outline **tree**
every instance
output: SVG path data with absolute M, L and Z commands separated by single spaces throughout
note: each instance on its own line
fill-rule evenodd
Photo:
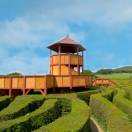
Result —
M 111 69 L 101 69 L 97 71 L 96 74 L 109 74 L 113 73 L 113 70 Z
M 6 74 L 9 76 L 21 76 L 22 74 L 17 72 L 13 72 L 13 73 Z
M 90 70 L 85 70 L 81 73 L 84 75 L 92 75 L 94 73 Z

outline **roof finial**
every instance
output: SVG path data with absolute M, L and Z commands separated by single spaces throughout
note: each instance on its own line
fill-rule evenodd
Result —
M 68 35 L 67 33 L 66 38 L 69 38 L 69 34 Z

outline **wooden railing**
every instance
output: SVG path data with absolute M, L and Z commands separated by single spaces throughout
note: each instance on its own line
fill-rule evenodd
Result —
M 0 76 L 0 89 L 39 89 L 52 88 L 59 87 L 57 88 L 66 87 L 71 87 L 69 88 L 76 87 L 84 87 L 91 86 L 92 84 L 92 77 L 90 76 L 81 75 L 79 76 L 75 75 L 69 76 L 70 75 L 58 76 L 52 76 L 47 75 L 43 76 L 11 76 L 13 77 L 5 76 Z
M 83 57 L 79 55 L 75 55 L 69 54 L 70 55 L 64 54 L 62 54 L 60 55 L 61 61 L 60 61 L 62 66 L 62 64 L 66 65 L 70 64 L 75 65 L 77 65 L 79 61 L 79 65 L 83 65 Z M 53 65 L 58 65 L 59 63 L 59 55 L 52 55 L 50 60 L 50 64 Z

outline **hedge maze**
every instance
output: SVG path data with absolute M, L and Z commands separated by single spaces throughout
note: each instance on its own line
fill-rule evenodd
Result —
M 128 114 L 125 114 L 121 109 L 120 111 L 120 107 L 118 107 L 112 102 L 108 100 L 109 99 L 104 96 L 108 96 L 110 97 L 112 93 L 107 93 L 105 94 L 107 95 L 103 94 L 92 95 L 90 99 L 90 107 L 92 111 L 92 113 L 95 118 L 103 128 L 106 132 L 108 131 L 109 132 L 131 132 L 132 130 L 132 125 L 127 115 Z
M 122 88 L 105 87 L 101 87 L 96 90 L 91 90 L 82 92 L 62 94 L 52 94 L 47 96 L 37 95 L 18 96 L 13 99 L 7 96 L 0 97 L 0 132 L 45 132 L 93 132 L 90 125 L 90 121 L 91 117 L 97 122 L 104 132 L 132 132 L 132 90 L 130 87 L 122 89 Z

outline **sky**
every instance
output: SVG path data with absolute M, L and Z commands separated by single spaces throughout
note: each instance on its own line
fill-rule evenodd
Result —
M 0 74 L 5 74 L 13 72 L 19 72 L 25 74 L 49 74 L 49 51 L 46 47 L 51 44 L 63 38 L 69 33 L 70 37 L 81 43 L 87 50 L 85 53 L 85 69 L 89 69 L 95 71 L 101 68 L 112 68 L 129 65 L 132 65 L 132 0 L 78 0 L 13 0 L 0 0 Z

